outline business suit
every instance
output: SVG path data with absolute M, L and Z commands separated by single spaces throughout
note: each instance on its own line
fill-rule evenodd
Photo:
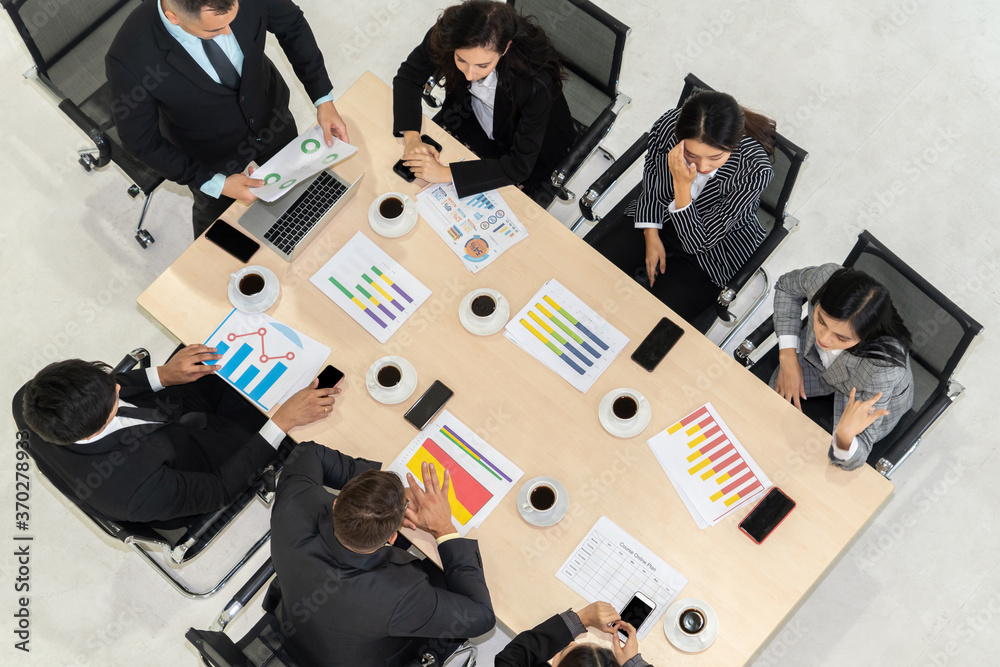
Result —
M 110 519 L 176 525 L 176 519 L 215 511 L 231 503 L 276 456 L 275 450 L 257 431 L 267 419 L 218 378 L 209 375 L 193 383 L 152 391 L 144 369 L 116 375 L 120 399 L 150 414 L 139 417 L 162 422 L 138 424 L 118 430 L 92 442 L 57 446 L 32 437 L 31 451 L 44 459 L 77 500 L 96 513 Z M 120 415 L 130 410 L 119 407 Z
M 106 65 L 115 122 L 124 148 L 168 179 L 197 190 L 217 173 L 228 175 L 239 173 L 252 161 L 262 162 L 298 134 L 288 107 L 290 90 L 271 61 L 263 54 L 267 33 L 274 33 L 312 101 L 329 94 L 332 88 L 320 50 L 302 12 L 291 0 L 242 0 L 230 27 L 244 55 L 239 91 L 215 82 L 165 28 L 156 5 L 161 0 L 146 0 L 128 17 L 108 50 Z M 227 205 L 226 198 L 220 198 L 220 206 Z
M 282 593 L 278 614 L 289 653 L 305 666 L 316 665 L 353 667 L 407 665 L 427 639 L 444 638 L 443 645 L 453 645 L 453 638 L 475 636 L 487 632 L 496 623 L 476 541 L 460 538 L 441 543 L 439 550 L 443 566 L 443 581 L 436 587 L 424 570 L 437 567 L 395 546 L 385 546 L 368 555 L 358 554 L 342 546 L 335 535 L 332 508 L 334 497 L 322 487 L 342 488 L 351 478 L 368 469 L 380 469 L 380 463 L 350 457 L 312 443 L 300 445 L 285 462 L 272 513 L 271 555 Z
M 556 92 L 558 82 L 549 74 L 544 72 L 533 78 L 519 78 L 507 72 L 505 60 L 502 56 L 496 69 L 499 81 L 494 104 L 493 141 L 486 135 L 472 110 L 472 97 L 465 82 L 445 98 L 441 112 L 433 119 L 472 149 L 482 159 L 449 163 L 458 196 L 463 197 L 512 184 L 520 184 L 528 196 L 533 195 L 548 178 L 572 144 L 575 134 L 569 109 L 561 90 Z M 393 81 L 394 136 L 401 136 L 404 131 L 420 131 L 422 122 L 421 93 L 424 84 L 437 70 L 431 58 L 430 39 L 433 28 L 401 65 Z
M 852 387 L 857 389 L 855 399 L 859 401 L 870 400 L 875 394 L 882 392 L 882 398 L 874 405 L 873 410 L 888 409 L 890 414 L 880 418 L 857 436 L 858 448 L 851 458 L 843 461 L 833 456 L 833 445 L 830 450 L 830 459 L 836 465 L 851 471 L 864 465 L 874 443 L 889 433 L 913 404 L 913 380 L 908 354 L 905 366 L 889 365 L 885 362 L 854 356 L 849 348 L 839 354 L 828 368 L 824 367 L 817 350 L 814 328 L 815 305 L 809 303 L 807 324 L 801 327 L 802 304 L 808 302 L 841 266 L 834 263 L 792 271 L 780 277 L 775 286 L 774 313 L 774 325 L 777 336 L 799 336 L 798 358 L 802 369 L 806 397 L 834 394 L 833 423 L 835 427 L 844 411 Z M 770 383 L 773 387 L 779 371 L 775 371 Z
M 548 665 L 550 660 L 573 641 L 575 637 L 586 632 L 576 613 L 571 610 L 553 616 L 531 629 L 520 633 L 496 656 L 495 667 L 537 667 L 541 665 Z M 652 667 L 638 654 L 625 663 L 624 667 Z

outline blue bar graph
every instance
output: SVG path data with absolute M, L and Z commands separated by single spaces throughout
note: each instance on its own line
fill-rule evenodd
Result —
M 226 363 L 219 372 L 219 374 L 231 380 L 237 369 L 250 354 L 253 350 L 251 345 L 244 343 L 238 350 Z
M 217 350 L 217 354 L 223 357 L 230 348 L 230 346 L 224 342 L 220 341 L 214 346 Z
M 272 368 L 256 386 L 249 395 L 250 400 L 259 401 L 263 396 L 271 387 L 284 373 L 288 369 L 285 365 L 279 362 Z
M 234 386 L 245 393 L 248 385 L 259 373 L 259 369 L 255 366 L 250 365 L 240 377 L 239 380 L 234 383 Z

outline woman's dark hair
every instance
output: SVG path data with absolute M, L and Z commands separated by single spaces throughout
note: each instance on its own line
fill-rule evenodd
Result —
M 759 142 L 765 149 L 769 155 L 773 155 L 776 131 L 776 123 L 769 118 L 740 106 L 730 94 L 709 90 L 698 90 L 689 96 L 682 105 L 675 128 L 675 134 L 678 140 L 690 139 L 699 141 L 720 150 L 730 152 L 736 150 L 745 134 Z
M 581 644 L 563 656 L 559 663 L 559 667 L 618 667 L 618 663 L 611 649 L 591 644 Z
M 848 322 L 860 342 L 846 351 L 856 356 L 876 360 L 888 365 L 905 366 L 907 352 L 911 344 L 911 335 L 895 308 L 887 289 L 880 283 L 865 272 L 850 268 L 841 268 L 834 273 L 812 298 L 812 305 L 819 304 L 831 318 Z
M 78 359 L 72 359 L 51 364 L 40 370 L 27 386 L 23 395 L 22 415 L 27 425 L 44 440 L 52 444 L 67 445 L 94 435 L 104 427 L 116 403 L 116 379 L 111 373 L 111 367 L 101 362 L 88 362 Z
M 333 508 L 333 515 L 336 538 L 346 547 L 357 552 L 370 552 L 385 544 L 402 525 L 407 504 L 403 485 L 398 475 L 385 471 L 367 470 L 349 481 L 342 489 Z
M 430 42 L 432 60 L 446 80 L 445 87 L 448 95 L 468 82 L 455 65 L 454 51 L 458 49 L 483 48 L 502 53 L 507 49 L 496 68 L 501 85 L 505 85 L 509 77 L 531 79 L 547 71 L 555 83 L 553 97 L 561 90 L 563 74 L 558 54 L 541 28 L 518 14 L 512 5 L 490 0 L 470 0 L 445 9 L 432 30 Z

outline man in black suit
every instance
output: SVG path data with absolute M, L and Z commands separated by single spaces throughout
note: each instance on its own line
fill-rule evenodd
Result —
M 113 99 L 112 110 L 124 148 L 168 179 L 189 186 L 194 196 L 193 221 L 196 238 L 236 199 L 248 204 L 255 199 L 249 188 L 265 184 L 242 173 L 251 161 L 263 163 L 299 134 L 288 106 L 290 90 L 264 51 L 267 32 L 274 33 L 317 110 L 317 119 L 330 146 L 334 136 L 348 142 L 347 128 L 332 102 L 332 87 L 317 42 L 299 7 L 287 0 L 146 0 L 127 18 L 106 55 L 106 70 Z
M 277 613 L 288 652 L 303 666 L 349 667 L 412 665 L 417 655 L 432 651 L 442 663 L 467 637 L 481 635 L 494 626 L 495 619 L 478 548 L 475 540 L 460 538 L 453 527 L 448 499 L 449 476 L 440 485 L 434 468 L 423 467 L 424 491 L 410 474 L 408 491 L 395 473 L 379 471 L 380 463 L 352 458 L 313 443 L 300 445 L 288 458 L 279 483 L 272 515 L 272 559 L 282 593 Z M 426 530 L 437 539 L 443 570 L 397 546 L 397 530 L 402 526 Z M 323 486 L 342 489 L 336 500 Z
M 22 417 L 32 433 L 29 448 L 57 477 L 59 486 L 92 511 L 109 519 L 176 525 L 178 519 L 222 509 L 239 496 L 276 456 L 276 449 L 289 430 L 327 416 L 340 389 L 316 389 L 316 383 L 290 397 L 269 420 L 211 372 L 221 368 L 211 363 L 220 358 L 214 348 L 193 344 L 179 351 L 164 366 L 112 375 L 105 364 L 74 359 L 51 364 L 38 373 L 23 391 Z

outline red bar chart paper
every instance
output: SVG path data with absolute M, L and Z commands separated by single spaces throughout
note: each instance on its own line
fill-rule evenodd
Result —
M 707 403 L 648 440 L 648 444 L 700 528 L 704 528 L 716 524 L 729 514 L 757 497 L 772 484 L 711 405 Z

